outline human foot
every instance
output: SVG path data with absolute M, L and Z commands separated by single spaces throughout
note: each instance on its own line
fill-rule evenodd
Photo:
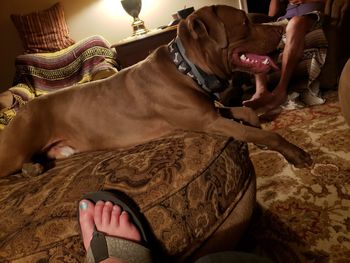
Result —
M 87 252 L 90 247 L 90 244 L 93 236 L 94 230 L 94 226 L 99 231 L 111 237 L 116 237 L 136 242 L 141 242 L 141 236 L 137 228 L 131 221 L 127 212 L 123 211 L 120 206 L 114 205 L 108 201 L 107 202 L 99 201 L 95 205 L 91 202 L 85 199 L 82 199 L 79 204 L 79 219 L 82 235 L 84 246 Z M 116 262 L 114 263 L 125 262 L 114 258 L 108 258 L 101 262 Z
M 89 248 L 93 233 L 95 225 L 97 230 L 104 233 L 109 236 L 113 236 L 137 242 L 141 242 L 141 237 L 139 232 L 135 225 L 131 223 L 128 213 L 122 210 L 120 206 L 114 205 L 108 201 L 107 202 L 99 201 L 95 205 L 91 202 L 87 200 L 82 200 L 79 205 L 79 218 L 82 235 L 85 249 L 87 250 Z
M 100 191 L 87 193 L 80 203 L 79 218 L 84 246 L 87 252 L 86 257 L 86 262 L 118 262 L 139 263 L 137 262 L 149 263 L 153 263 L 153 253 L 149 247 L 156 249 L 151 239 L 152 235 L 148 227 L 146 220 L 140 211 L 136 203 L 128 196 L 122 192 L 114 190 L 108 191 Z M 157 256 L 160 253 L 156 252 Z
M 253 109 L 259 114 L 265 114 L 269 112 L 274 110 L 283 104 L 287 99 L 287 94 L 284 92 L 278 92 L 274 91 L 272 92 L 265 91 L 263 92 L 254 94 L 251 99 L 242 102 L 243 106 L 249 107 Z

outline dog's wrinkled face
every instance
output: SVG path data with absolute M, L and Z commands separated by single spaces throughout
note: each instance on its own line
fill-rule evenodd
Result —
M 181 37 L 181 27 L 186 27 L 189 33 L 187 36 L 183 33 L 185 40 L 188 39 L 192 46 L 197 46 L 206 60 L 207 64 L 218 64 L 220 58 L 222 65 L 219 69 L 212 69 L 213 73 L 219 72 L 223 72 L 226 76 L 234 71 L 243 71 L 253 73 L 267 73 L 271 68 L 278 69 L 274 62 L 266 55 L 275 50 L 281 38 L 283 32 L 282 28 L 278 26 L 262 25 L 252 24 L 244 11 L 232 7 L 219 5 L 202 8 L 196 11 L 180 24 L 179 36 Z
M 282 27 L 276 26 L 262 25 L 252 24 L 244 12 L 239 10 L 235 10 L 231 8 L 224 8 L 220 6 L 216 8 L 219 19 L 223 21 L 226 29 L 229 45 L 229 53 L 231 57 L 231 66 L 233 70 L 240 70 L 255 73 L 265 73 L 271 69 L 271 68 L 278 69 L 273 60 L 265 55 L 275 50 L 281 38 L 283 31 Z M 235 19 L 231 18 L 235 15 Z

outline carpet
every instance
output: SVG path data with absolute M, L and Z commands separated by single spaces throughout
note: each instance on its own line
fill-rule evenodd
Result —
M 309 152 L 313 156 L 314 164 L 311 168 L 298 169 L 287 163 L 280 154 L 270 151 L 264 151 L 254 146 L 250 146 L 250 152 L 257 176 L 257 211 L 253 217 L 252 224 L 242 243 L 245 248 L 249 247 L 254 253 L 265 256 L 276 262 L 286 263 L 291 262 L 334 262 L 341 263 L 350 262 L 350 128 L 346 123 L 341 113 L 336 91 L 326 95 L 327 100 L 325 104 L 296 110 L 283 112 L 278 118 L 271 122 L 263 125 L 265 129 L 276 131 L 292 142 Z

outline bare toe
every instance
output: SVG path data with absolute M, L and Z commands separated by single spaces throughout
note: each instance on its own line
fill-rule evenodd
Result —
M 122 210 L 120 206 L 116 205 L 114 205 L 112 209 L 111 218 L 111 223 L 115 228 L 119 226 L 119 219 L 122 212 Z
M 111 221 L 111 215 L 113 207 L 113 205 L 110 201 L 106 201 L 108 202 L 105 202 L 102 212 L 102 226 L 105 227 L 109 226 Z
M 141 236 L 139 231 L 136 227 L 131 221 L 128 213 L 124 211 L 123 211 L 120 216 L 119 220 L 120 226 L 121 229 L 125 229 L 128 231 L 124 233 L 127 234 L 124 236 L 125 238 L 133 241 L 140 242 L 141 240 Z
M 90 245 L 90 241 L 91 241 L 94 229 L 94 205 L 93 203 L 85 199 L 80 201 L 79 206 L 79 220 L 81 229 L 82 237 L 85 249 L 87 250 Z

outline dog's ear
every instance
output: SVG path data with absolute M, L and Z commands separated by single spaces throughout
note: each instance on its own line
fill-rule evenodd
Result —
M 193 38 L 197 40 L 198 39 L 209 38 L 215 41 L 220 48 L 225 48 L 228 42 L 225 27 L 221 20 L 218 19 L 216 15 L 212 11 L 205 19 L 201 19 L 197 14 L 191 14 L 187 19 L 187 26 L 190 33 Z
M 198 16 L 194 14 L 195 15 L 190 15 L 187 20 L 187 26 L 192 37 L 197 40 L 197 39 L 202 38 L 205 36 L 208 36 L 208 33 L 205 24 L 200 20 Z

